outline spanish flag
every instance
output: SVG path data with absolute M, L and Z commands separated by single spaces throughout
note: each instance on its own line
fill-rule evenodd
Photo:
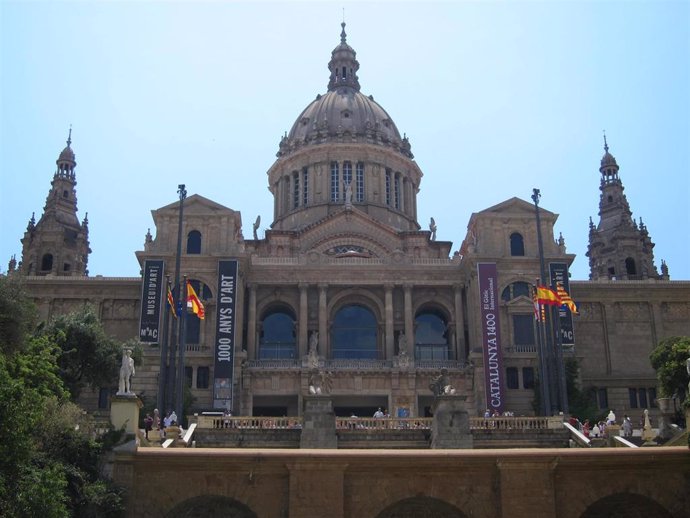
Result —
M 187 281 L 187 305 L 188 309 L 191 309 L 191 312 L 197 315 L 199 319 L 205 319 L 205 312 L 204 307 L 191 284 L 190 281 Z
M 557 293 L 553 289 L 543 286 L 537 286 L 537 299 L 540 304 L 545 305 L 553 305 L 558 306 L 563 305 Z
M 172 316 L 177 319 L 177 313 L 174 308 L 175 308 L 175 305 L 173 295 L 170 288 L 170 284 L 168 284 L 167 289 L 167 303 L 171 312 Z
M 579 315 L 578 309 L 576 304 L 561 284 L 558 282 L 556 291 L 559 298 L 561 302 L 561 305 L 566 305 L 573 315 Z

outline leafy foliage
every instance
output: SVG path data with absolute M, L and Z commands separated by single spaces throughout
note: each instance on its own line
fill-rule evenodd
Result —
M 77 400 L 82 390 L 87 386 L 94 388 L 111 385 L 114 379 L 117 379 L 121 352 L 120 346 L 106 334 L 93 308 L 86 305 L 82 310 L 67 315 L 59 316 L 50 323 L 44 331 L 44 335 L 62 350 L 57 362 L 60 368 L 60 375 L 73 400 Z
M 104 443 L 94 440 L 90 419 L 81 408 L 69 401 L 70 394 L 59 375 L 64 372 L 59 363 L 65 352 L 54 338 L 61 332 L 34 334 L 36 312 L 17 279 L 0 276 L 0 438 L 0 516 L 57 518 L 102 516 L 115 518 L 123 514 L 122 492 L 102 477 L 100 466 Z M 72 336 L 70 326 L 65 326 L 64 338 Z M 85 319 L 87 326 L 97 327 L 92 320 Z M 87 346 L 84 339 L 70 342 Z M 101 338 L 100 333 L 92 333 L 93 337 Z
M 665 397 L 671 397 L 675 394 L 681 399 L 685 393 L 688 385 L 688 374 L 686 364 L 687 359 L 690 357 L 690 337 L 671 337 L 661 341 L 654 349 L 650 355 L 651 366 L 656 370 L 661 395 Z

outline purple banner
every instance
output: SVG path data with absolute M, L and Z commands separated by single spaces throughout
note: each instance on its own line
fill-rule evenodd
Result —
M 559 327 L 561 335 L 561 343 L 565 346 L 574 346 L 574 329 L 572 313 L 562 305 L 559 309 Z M 570 295 L 568 267 L 567 263 L 550 263 L 549 267 L 551 279 L 551 285 L 554 289 L 558 283 L 561 283 L 566 292 Z
M 505 383 L 501 349 L 499 314 L 499 306 L 497 269 L 495 263 L 478 263 L 477 267 L 478 271 L 482 340 L 482 347 L 484 359 L 486 399 L 488 408 L 502 413 L 504 408 Z
M 217 309 L 216 316 L 216 337 L 214 347 L 215 360 L 214 365 L 214 378 L 213 391 L 214 408 L 232 410 L 232 391 L 233 387 L 236 309 L 238 264 L 236 260 L 220 260 L 218 266 Z

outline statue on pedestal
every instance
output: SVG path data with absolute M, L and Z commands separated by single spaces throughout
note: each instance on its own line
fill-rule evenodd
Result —
M 435 396 L 448 395 L 453 395 L 456 393 L 456 389 L 451 385 L 447 369 L 441 369 L 441 373 L 433 378 L 429 386 L 430 390 L 434 393 Z
M 122 354 L 122 360 L 119 377 L 119 387 L 117 395 L 135 395 L 131 390 L 131 378 L 135 373 L 134 359 L 131 356 L 132 350 L 125 347 Z

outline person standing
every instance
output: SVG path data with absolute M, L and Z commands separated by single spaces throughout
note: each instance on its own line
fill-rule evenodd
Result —
M 145 432 L 145 437 L 148 441 L 149 437 L 149 431 L 151 431 L 153 427 L 153 423 L 154 421 L 152 416 L 148 413 L 147 412 L 145 419 L 144 418 Z

